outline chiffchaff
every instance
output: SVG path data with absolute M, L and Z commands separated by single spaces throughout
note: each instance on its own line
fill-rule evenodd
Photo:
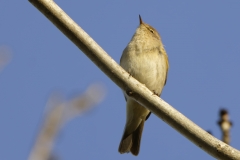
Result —
M 128 45 L 123 51 L 122 56 L 120 60 L 120 64 L 129 74 L 147 87 L 151 90 L 157 95 L 160 96 L 163 88 L 166 83 L 169 64 L 168 63 L 168 58 L 160 37 L 159 33 L 155 29 L 149 25 L 143 22 L 139 14 L 140 24 Z M 125 94 L 126 102 L 127 100 L 126 109 L 126 123 L 124 131 L 119 147 L 119 152 L 122 153 L 130 152 L 134 155 L 138 155 L 140 148 L 141 137 L 144 125 L 144 123 L 150 115 L 151 113 L 150 111 L 134 100 L 129 97 Z

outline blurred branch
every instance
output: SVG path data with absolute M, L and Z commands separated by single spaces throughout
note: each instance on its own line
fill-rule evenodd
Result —
M 99 85 L 93 85 L 88 88 L 84 94 L 77 97 L 67 102 L 56 102 L 56 95 L 54 95 L 50 98 L 48 104 L 47 102 L 47 107 L 48 111 L 46 114 L 43 125 L 41 129 L 38 137 L 29 158 L 29 160 L 46 160 L 52 157 L 51 153 L 54 143 L 57 134 L 62 126 L 69 120 L 81 114 L 85 111 L 90 109 L 92 107 L 101 102 L 105 94 L 104 89 Z
M 226 143 L 226 144 L 230 144 L 230 130 L 232 126 L 232 122 L 229 119 L 229 114 L 227 110 L 225 109 L 221 109 L 219 113 L 220 119 L 218 122 L 218 126 L 219 125 L 222 132 L 222 141 Z
M 94 40 L 71 19 L 54 1 L 50 0 L 28 0 L 38 9 L 59 29 L 80 49 L 114 82 L 124 91 L 130 91 L 134 94 L 131 94 L 132 98 L 147 108 L 153 113 L 170 125 L 175 129 L 208 153 L 218 159 L 222 159 L 226 160 L 231 159 L 240 159 L 240 152 L 212 136 L 195 124 L 160 98 L 156 96 L 147 88 L 132 77 L 115 62 Z
M 0 72 L 6 65 L 7 64 L 8 64 L 11 58 L 11 53 L 9 48 L 5 46 L 0 46 Z

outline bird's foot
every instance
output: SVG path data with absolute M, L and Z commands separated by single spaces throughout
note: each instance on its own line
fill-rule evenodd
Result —
M 152 95 L 160 96 L 159 95 L 155 90 L 151 91 L 154 93 Z
M 134 93 L 130 90 L 126 90 L 126 94 L 131 97 L 133 94 Z
M 129 80 L 132 76 L 130 72 L 128 78 Z

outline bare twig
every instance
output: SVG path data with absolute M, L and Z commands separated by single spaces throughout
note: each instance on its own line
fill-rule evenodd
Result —
M 0 46 L 0 72 L 6 65 L 7 64 L 8 64 L 11 58 L 11 54 L 9 53 L 11 53 L 9 48 L 6 46 Z
M 45 117 L 43 125 L 41 129 L 38 137 L 29 158 L 29 160 L 46 160 L 50 158 L 51 157 L 51 153 L 57 133 L 58 133 L 60 128 L 69 120 L 89 109 L 93 106 L 99 103 L 103 98 L 105 94 L 103 93 L 105 93 L 103 89 L 100 85 L 91 85 L 84 94 L 77 97 L 67 102 L 56 103 L 56 95 L 50 98 L 49 102 L 47 104 L 47 108 L 48 110 Z
M 226 143 L 226 144 L 230 144 L 230 130 L 232 126 L 232 122 L 229 119 L 229 114 L 227 110 L 225 109 L 221 109 L 219 113 L 220 119 L 218 122 L 218 126 L 219 125 L 222 132 L 222 141 Z
M 132 91 L 132 98 L 134 99 L 150 110 L 156 115 L 174 128 L 202 149 L 216 158 L 225 160 L 232 159 L 240 159 L 240 152 L 212 136 L 195 124 L 171 106 L 158 97 L 154 95 L 151 91 L 132 77 L 119 66 L 98 44 L 85 32 L 52 0 L 28 0 L 37 8 L 57 27 L 77 46 L 109 77 L 113 81 L 122 89 L 126 91 Z

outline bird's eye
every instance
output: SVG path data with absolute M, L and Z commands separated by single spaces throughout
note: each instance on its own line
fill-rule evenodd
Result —
M 150 31 L 151 33 L 155 33 L 154 32 L 151 28 Z

